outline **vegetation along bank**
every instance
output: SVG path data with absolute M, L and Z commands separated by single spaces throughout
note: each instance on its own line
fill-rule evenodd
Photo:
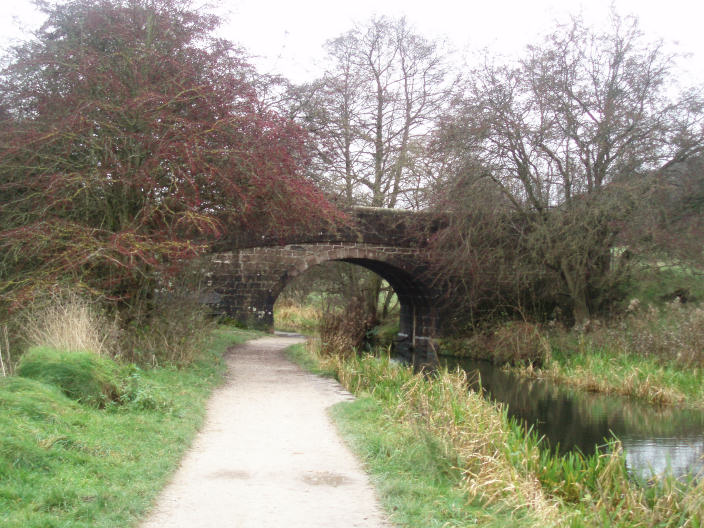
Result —
M 338 404 L 331 413 L 348 441 L 363 459 L 372 473 L 383 501 L 394 522 L 401 526 L 584 526 L 699 526 L 704 519 L 703 483 L 666 478 L 651 482 L 637 482 L 628 474 L 618 442 L 611 442 L 610 451 L 584 455 L 572 453 L 560 457 L 544 448 L 537 437 L 507 417 L 506 411 L 484 399 L 479 393 L 467 390 L 467 379 L 464 373 L 441 371 L 431 374 L 417 374 L 385 356 L 326 355 L 313 340 L 308 346 L 301 345 L 291 350 L 291 356 L 315 372 L 332 374 L 359 398 L 355 401 Z

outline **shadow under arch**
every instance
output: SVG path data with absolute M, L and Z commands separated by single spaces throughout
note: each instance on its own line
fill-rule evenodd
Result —
M 344 262 L 360 266 L 375 273 L 388 282 L 396 294 L 400 303 L 399 331 L 394 342 L 394 350 L 408 361 L 418 366 L 437 363 L 437 357 L 433 340 L 437 326 L 437 317 L 434 307 L 432 291 L 420 280 L 397 264 L 372 256 L 356 257 L 340 255 L 332 258 L 315 258 L 307 259 L 288 270 L 280 277 L 277 286 L 271 290 L 270 302 L 272 307 L 284 288 L 294 279 L 314 266 L 331 262 Z

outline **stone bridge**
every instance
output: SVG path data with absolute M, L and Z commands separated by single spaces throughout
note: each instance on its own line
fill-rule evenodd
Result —
M 418 233 L 430 233 L 433 229 L 431 218 L 423 213 L 377 208 L 355 208 L 349 213 L 353 224 L 347 228 L 309 233 L 284 240 L 248 235 L 221 245 L 209 258 L 209 303 L 216 305 L 217 310 L 248 326 L 268 330 L 273 330 L 273 310 L 276 299 L 289 282 L 312 266 L 330 261 L 340 261 L 356 264 L 375 272 L 389 283 L 397 294 L 401 306 L 399 331 L 395 344 L 397 351 L 417 364 L 433 363 L 436 359 L 433 340 L 438 328 L 438 294 L 427 281 L 427 236 Z

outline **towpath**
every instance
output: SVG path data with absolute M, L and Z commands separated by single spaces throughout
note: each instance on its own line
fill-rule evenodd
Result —
M 284 349 L 302 339 L 272 336 L 259 339 L 231 349 L 227 356 L 228 371 L 226 383 L 216 391 L 209 402 L 205 424 L 171 482 L 161 494 L 153 511 L 141 526 L 145 528 L 314 528 L 391 527 L 378 506 L 373 489 L 359 463 L 341 440 L 325 411 L 330 405 L 353 397 L 334 381 L 308 374 L 285 358 Z

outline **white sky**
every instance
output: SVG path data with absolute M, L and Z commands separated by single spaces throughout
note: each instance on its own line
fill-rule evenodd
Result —
M 296 82 L 311 80 L 318 75 L 324 54 L 323 45 L 326 40 L 337 36 L 350 29 L 355 22 L 363 22 L 373 15 L 406 16 L 411 25 L 426 37 L 446 39 L 450 46 L 462 53 L 475 52 L 485 47 L 502 54 L 515 54 L 554 26 L 555 20 L 566 20 L 568 14 L 582 13 L 589 22 L 605 22 L 612 2 L 620 15 L 634 14 L 639 17 L 642 30 L 653 40 L 661 38 L 669 45 L 692 55 L 683 64 L 689 78 L 704 83 L 704 0 L 694 0 L 474 0 L 220 0 L 221 10 L 230 20 L 221 30 L 222 35 L 246 48 L 255 58 L 254 62 L 262 72 L 283 74 Z M 30 0 L 0 0 L 0 47 L 17 38 L 41 23 L 41 18 L 33 11 Z

